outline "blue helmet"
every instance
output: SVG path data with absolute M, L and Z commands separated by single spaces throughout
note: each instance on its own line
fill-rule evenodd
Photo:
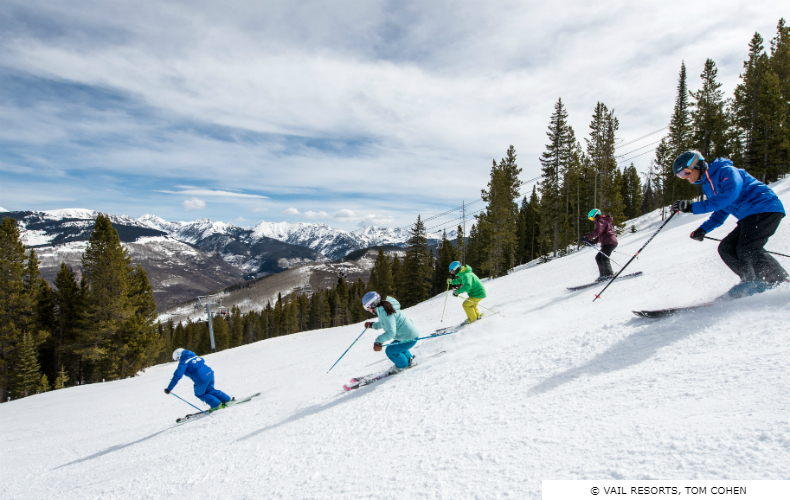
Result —
M 676 176 L 681 175 L 684 170 L 690 170 L 697 169 L 703 171 L 707 169 L 707 164 L 701 154 L 701 153 L 695 150 L 690 150 L 680 154 L 673 164 L 673 172 Z M 687 173 L 684 177 L 688 177 Z
M 374 291 L 370 291 L 365 294 L 362 300 L 363 307 L 366 309 L 369 309 L 377 307 L 381 301 L 380 295 Z
M 452 275 L 456 275 L 460 270 L 461 266 L 460 262 L 456 261 L 454 261 L 449 265 L 449 270 Z
M 595 217 L 602 215 L 602 213 L 599 209 L 595 208 L 588 213 L 588 218 L 589 220 L 594 221 Z

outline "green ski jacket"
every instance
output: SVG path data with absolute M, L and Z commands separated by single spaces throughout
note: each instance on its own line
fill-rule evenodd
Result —
M 486 298 L 486 294 L 485 289 L 479 278 L 473 273 L 471 266 L 467 265 L 462 267 L 457 277 L 452 282 L 453 285 L 463 285 L 457 289 L 458 294 L 465 292 L 467 293 L 469 297 L 481 299 Z

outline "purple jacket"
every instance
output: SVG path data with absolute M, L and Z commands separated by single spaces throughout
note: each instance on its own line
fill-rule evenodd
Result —
M 618 243 L 613 227 L 613 216 L 598 216 L 595 220 L 595 229 L 585 237 L 592 244 L 599 243 L 602 245 L 617 245 Z

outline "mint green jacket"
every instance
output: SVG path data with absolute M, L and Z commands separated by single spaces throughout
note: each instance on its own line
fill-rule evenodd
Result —
M 461 268 L 457 278 L 452 281 L 452 285 L 463 285 L 457 289 L 458 294 L 465 292 L 467 293 L 469 297 L 481 299 L 486 298 L 486 294 L 485 289 L 479 278 L 473 273 L 471 266 L 466 265 Z
M 378 317 L 378 321 L 373 323 L 371 328 L 376 329 L 383 329 L 384 333 L 378 336 L 375 340 L 376 343 L 383 344 L 390 340 L 394 340 L 398 342 L 406 342 L 411 341 L 419 337 L 419 332 L 413 322 L 400 311 L 400 305 L 398 301 L 392 297 L 388 296 L 386 300 L 391 303 L 396 311 L 393 315 L 388 315 L 382 306 L 376 307 L 376 313 Z

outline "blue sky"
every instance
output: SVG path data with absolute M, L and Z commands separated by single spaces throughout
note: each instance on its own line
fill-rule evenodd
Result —
M 619 137 L 627 142 L 668 124 L 681 60 L 686 62 L 690 89 L 696 89 L 705 58 L 713 58 L 728 96 L 735 86 L 753 33 L 758 30 L 768 42 L 774 35 L 784 1 L 553 2 L 271 1 L 108 2 L 100 0 L 62 2 L 5 0 L 0 6 L 0 206 L 10 210 L 85 208 L 137 217 L 150 212 L 173 221 L 207 218 L 251 226 L 259 221 L 322 222 L 347 229 L 368 225 L 405 226 L 420 213 L 427 217 L 477 198 L 487 181 L 492 158 L 501 159 L 510 144 L 515 145 L 525 181 L 539 175 L 549 117 L 559 96 L 565 102 L 578 139 L 584 139 L 595 103 L 604 102 L 621 121 Z M 640 170 L 646 169 L 652 153 L 633 160 Z M 629 151 L 659 139 L 660 135 L 626 146 Z

